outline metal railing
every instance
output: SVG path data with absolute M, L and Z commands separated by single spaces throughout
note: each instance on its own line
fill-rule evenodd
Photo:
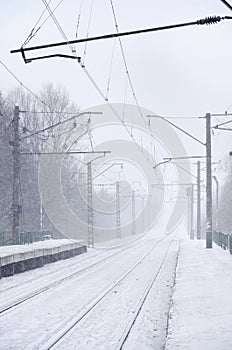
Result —
M 219 246 L 226 250 L 229 250 L 230 254 L 232 254 L 232 236 L 231 234 L 227 234 L 220 232 L 214 231 L 213 234 L 213 241 Z

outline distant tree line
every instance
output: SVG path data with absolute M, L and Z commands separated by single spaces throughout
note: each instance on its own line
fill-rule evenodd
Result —
M 17 104 L 22 112 L 20 115 L 20 151 L 35 152 L 42 151 L 45 142 L 53 131 L 52 128 L 44 133 L 39 134 L 26 138 L 24 136 L 32 134 L 36 131 L 40 130 L 70 117 L 70 113 L 75 113 L 79 110 L 75 104 L 71 102 L 67 91 L 62 87 L 55 87 L 51 84 L 47 84 L 36 96 L 26 93 L 21 87 L 9 92 L 5 97 L 0 91 L 0 179 L 0 232 L 10 232 L 12 224 L 12 212 L 13 164 L 12 154 L 13 128 L 12 122 L 14 113 L 14 108 Z M 51 230 L 59 236 L 59 234 L 50 222 L 43 210 L 41 213 L 41 207 L 38 183 L 38 176 L 39 156 L 33 153 L 33 155 L 20 155 L 20 225 L 19 232 L 47 229 Z M 63 185 L 68 196 L 72 207 L 77 211 L 82 212 L 82 216 L 86 215 L 80 196 L 77 190 L 77 179 L 74 175 L 78 172 L 76 165 L 71 158 L 65 160 L 62 171 L 63 181 Z

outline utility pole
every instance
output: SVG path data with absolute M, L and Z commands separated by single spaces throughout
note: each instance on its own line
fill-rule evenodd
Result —
M 197 163 L 197 239 L 201 239 L 201 187 L 200 185 L 201 181 L 201 177 L 200 168 L 201 164 L 199 160 Z
M 136 225 L 135 221 L 136 217 L 135 212 L 135 193 L 133 189 L 132 191 L 132 235 L 135 235 L 136 233 Z
M 212 173 L 211 146 L 211 114 L 207 112 L 206 117 L 206 168 L 207 172 L 206 187 L 206 200 L 207 204 L 206 213 L 206 248 L 212 248 Z
M 190 202 L 190 239 L 192 239 L 193 241 L 194 237 L 193 221 L 194 219 L 194 186 L 192 183 L 191 187 Z
M 118 180 L 116 183 L 116 237 L 120 239 L 121 239 L 121 224 L 120 207 L 120 183 Z
M 88 207 L 87 211 L 88 231 L 88 247 L 93 248 L 94 248 L 94 239 L 93 220 L 93 204 L 92 185 L 92 165 L 91 161 L 87 163 L 87 203 Z
M 13 244 L 17 244 L 19 228 L 19 213 L 20 205 L 19 201 L 20 185 L 20 170 L 19 149 L 19 115 L 20 111 L 18 106 L 15 106 L 14 112 L 13 123 L 13 153 L 12 151 L 13 159 L 13 192 L 12 209 L 13 213 L 12 222 L 12 242 Z

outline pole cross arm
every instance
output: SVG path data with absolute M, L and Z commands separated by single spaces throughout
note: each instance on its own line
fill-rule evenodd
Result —
M 192 135 L 192 134 L 189 133 L 180 127 L 168 120 L 164 117 L 157 115 L 147 115 L 148 118 L 159 118 L 163 120 L 174 127 L 178 130 L 180 131 L 194 140 L 204 146 L 206 146 L 206 144 Z
M 55 57 L 61 58 L 65 58 L 77 60 L 80 64 L 81 60 L 81 57 L 68 55 L 62 54 L 53 54 L 49 55 L 41 56 L 36 57 L 28 58 L 25 57 L 25 53 L 23 53 L 23 56 L 22 54 L 25 63 L 31 63 L 32 61 L 44 59 L 51 58 L 57 58 Z

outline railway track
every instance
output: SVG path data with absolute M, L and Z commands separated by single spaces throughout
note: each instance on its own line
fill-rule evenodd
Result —
M 115 345 L 114 350 L 122 350 L 129 336 L 134 325 L 137 320 L 140 313 L 152 289 L 153 288 L 159 274 L 164 265 L 172 242 L 171 242 L 165 255 L 160 264 L 159 268 L 150 284 L 148 285 L 137 306 L 133 316 L 125 326 L 121 336 L 117 342 L 116 347 Z M 179 253 L 179 247 L 180 243 L 178 243 L 178 255 Z
M 35 280 L 31 281 L 31 280 L 27 281 L 24 285 L 20 285 L 20 289 L 25 289 L 26 286 L 29 285 L 31 290 L 29 293 L 24 291 L 17 294 L 17 289 L 18 285 L 12 287 L 1 292 L 1 299 L 4 300 L 4 305 L 0 306 L 0 316 L 13 309 L 20 306 L 34 298 L 39 296 L 48 291 L 59 286 L 63 283 L 72 279 L 78 277 L 82 274 L 98 266 L 103 263 L 108 263 L 109 260 L 113 260 L 117 258 L 121 254 L 132 247 L 141 244 L 148 242 L 145 240 L 139 240 L 141 239 L 131 242 L 122 248 L 112 249 L 109 251 L 104 250 L 104 252 L 90 258 L 91 260 L 95 258 L 99 258 L 98 260 L 93 262 L 89 264 L 89 260 L 85 261 L 81 264 L 79 262 L 71 265 L 73 268 L 76 264 L 79 269 L 62 277 L 57 278 L 45 283 L 41 285 L 41 281 Z M 9 290 L 14 294 L 14 299 L 7 303 L 4 294 L 6 295 Z M 52 277 L 52 272 L 45 276 L 45 278 Z M 35 281 L 35 287 L 31 286 L 33 281 Z
M 167 237 L 163 237 L 163 238 L 156 242 L 144 255 L 119 278 L 111 284 L 96 298 L 88 304 L 70 321 L 58 331 L 50 337 L 49 341 L 45 342 L 44 344 L 40 344 L 38 348 L 41 350 L 60 349 L 60 343 L 70 336 L 71 332 L 75 330 L 75 327 L 80 326 L 84 320 L 84 323 L 88 317 L 91 317 L 91 313 L 105 302 L 107 297 L 108 297 L 115 291 L 115 287 L 117 287 L 131 275 L 151 254 Z M 110 347 L 111 349 L 120 350 L 122 349 L 144 304 L 151 290 L 155 283 L 158 276 L 164 265 L 169 251 L 173 241 L 170 241 L 166 250 L 160 262 L 155 274 L 152 279 L 147 285 L 133 312 L 130 317 L 127 321 L 120 336 L 115 344 L 115 347 Z

